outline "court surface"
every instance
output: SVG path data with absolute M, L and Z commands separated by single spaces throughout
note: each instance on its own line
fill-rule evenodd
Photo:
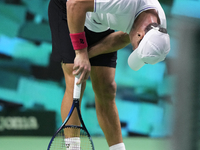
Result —
M 0 150 L 46 150 L 51 137 L 18 137 L 20 136 L 12 137 L 0 136 Z M 124 138 L 124 142 L 126 146 L 126 150 L 170 150 L 170 148 L 169 139 L 163 139 L 143 138 L 137 138 L 133 137 L 135 138 Z M 106 141 L 103 137 L 92 137 L 95 146 L 95 150 L 109 150 Z

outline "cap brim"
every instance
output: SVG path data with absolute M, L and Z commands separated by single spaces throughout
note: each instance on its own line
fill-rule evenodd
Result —
M 133 69 L 135 71 L 137 71 L 146 64 L 142 61 L 142 59 L 138 57 L 137 50 L 139 49 L 135 49 L 130 55 L 128 59 L 128 64 L 132 70 Z
M 162 33 L 156 29 L 151 29 L 151 30 L 147 32 L 144 36 L 142 40 L 138 46 L 130 55 L 128 59 L 128 64 L 130 67 L 132 69 L 136 71 L 138 70 L 145 65 L 144 59 L 146 62 L 146 63 L 150 64 L 154 64 L 158 62 L 159 61 L 154 61 L 156 60 L 151 58 L 155 58 L 153 57 L 150 58 L 153 60 L 148 60 L 147 57 L 142 57 L 141 54 L 142 56 L 141 52 L 143 49 L 148 40 L 155 34 L 156 35 L 165 34 L 163 33 Z M 150 48 L 152 48 L 151 46 Z
M 143 49 L 143 47 L 148 40 L 149 38 L 152 34 L 153 29 L 152 31 L 151 29 L 148 33 L 147 31 L 147 34 L 145 34 L 142 40 L 138 46 L 130 55 L 128 59 L 128 63 L 131 69 L 135 70 L 133 71 L 138 71 L 139 69 L 145 65 L 145 64 L 141 58 L 140 56 L 139 58 L 138 51 L 139 51 Z

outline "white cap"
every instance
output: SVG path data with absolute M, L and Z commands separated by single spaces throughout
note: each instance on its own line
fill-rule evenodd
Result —
M 136 71 L 146 64 L 155 64 L 159 62 L 164 60 L 167 54 L 169 53 L 170 49 L 170 39 L 168 34 L 159 31 L 159 29 L 161 28 L 152 26 L 153 28 L 145 34 L 145 35 L 139 45 L 130 55 L 128 59 L 128 63 L 131 69 L 135 70 Z

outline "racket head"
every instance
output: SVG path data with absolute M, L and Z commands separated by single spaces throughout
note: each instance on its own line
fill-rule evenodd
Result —
M 64 126 L 57 132 L 56 133 L 53 137 L 49 145 L 47 150 L 66 150 L 69 145 L 66 145 L 65 139 L 66 139 L 72 143 L 77 142 L 77 138 L 80 138 L 80 145 L 75 145 L 77 144 L 70 145 L 70 149 L 81 150 L 94 150 L 94 147 L 93 142 L 90 135 L 86 129 L 84 127 L 80 126 L 71 125 L 68 125 Z M 65 134 L 66 132 L 67 134 L 67 135 Z M 68 138 L 69 137 L 71 138 Z
M 79 75 L 75 77 L 74 88 L 73 99 L 73 103 L 70 111 L 68 115 L 63 123 L 56 133 L 55 133 L 50 142 L 48 146 L 47 150 L 94 150 L 94 147 L 93 142 L 89 133 L 87 129 L 86 128 L 81 115 L 79 106 L 79 102 L 81 91 L 81 84 L 77 85 L 76 84 L 80 76 L 80 73 Z M 82 126 L 72 125 L 66 125 L 66 124 L 71 116 L 71 115 L 76 107 L 79 118 L 80 122 Z M 69 141 L 69 143 L 76 143 L 74 144 L 70 144 L 70 148 L 66 148 L 69 147 L 69 144 L 66 144 L 65 140 Z M 77 143 L 78 140 L 79 142 L 79 144 L 75 144 Z

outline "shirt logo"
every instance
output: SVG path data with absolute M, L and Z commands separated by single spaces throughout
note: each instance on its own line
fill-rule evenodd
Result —
M 93 19 L 94 23 L 101 25 L 101 23 L 95 22 L 97 21 Z

